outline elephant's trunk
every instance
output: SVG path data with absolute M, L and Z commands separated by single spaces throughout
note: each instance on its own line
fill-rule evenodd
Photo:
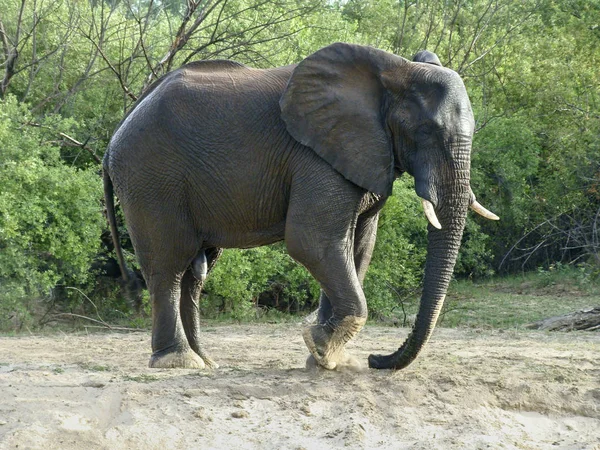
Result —
M 369 364 L 371 368 L 399 370 L 406 367 L 414 361 L 427 342 L 433 331 L 444 301 L 449 283 L 451 279 L 462 237 L 470 195 L 470 190 L 467 177 L 466 184 L 460 183 L 449 196 L 444 196 L 438 209 L 442 229 L 437 229 L 430 224 L 428 230 L 428 244 L 423 291 L 417 317 L 411 333 L 399 349 L 391 355 L 369 355 Z

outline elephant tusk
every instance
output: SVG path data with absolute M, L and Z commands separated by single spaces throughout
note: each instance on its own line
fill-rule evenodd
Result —
M 479 204 L 475 199 L 469 207 L 480 215 L 490 220 L 499 220 L 499 217 L 495 214 L 488 210 L 480 204 Z
M 435 213 L 433 204 L 429 201 L 422 198 L 422 202 L 425 214 L 427 218 L 431 225 L 438 229 L 441 229 L 442 227 Z

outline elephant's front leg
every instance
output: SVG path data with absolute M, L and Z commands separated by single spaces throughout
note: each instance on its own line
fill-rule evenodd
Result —
M 355 232 L 354 243 L 354 259 L 357 275 L 361 286 L 363 286 L 365 276 L 371 260 L 376 240 L 377 227 L 379 215 L 379 207 L 377 209 L 359 216 Z M 324 325 L 332 316 L 333 312 L 330 300 L 325 292 L 321 290 L 317 315 L 317 322 Z
M 355 214 L 359 204 L 361 192 L 343 180 L 343 186 L 348 192 L 329 191 L 334 197 L 312 195 L 309 202 L 298 193 L 298 198 L 292 197 L 286 224 L 286 244 L 290 255 L 306 267 L 320 284 L 323 292 L 320 323 L 309 327 L 302 334 L 308 348 L 318 365 L 328 369 L 333 369 L 349 366 L 356 369 L 357 361 L 346 353 L 345 346 L 363 327 L 367 318 L 367 307 L 354 259 L 354 241 L 357 218 Z M 327 299 L 331 309 L 329 317 L 325 320 L 328 306 L 325 299 Z
M 346 351 L 345 346 L 362 328 L 366 322 L 366 318 L 354 316 L 347 316 L 333 327 L 330 322 L 323 324 L 314 325 L 304 330 L 303 334 L 303 338 L 310 352 L 306 365 L 308 369 L 319 366 L 331 370 L 343 370 L 348 369 L 354 371 L 359 371 L 363 369 L 363 365 Z
M 331 313 L 327 320 L 321 317 L 320 322 L 305 329 L 303 333 L 303 338 L 311 354 L 307 362 L 307 366 L 311 366 L 314 362 L 327 369 L 335 369 L 350 368 L 355 370 L 360 368 L 358 361 L 347 353 L 345 346 L 363 327 L 367 318 L 367 310 L 366 301 L 354 269 L 354 264 L 343 264 L 344 257 L 331 258 L 323 259 L 323 265 L 310 266 L 309 270 L 321 284 L 323 290 L 321 301 L 329 301 Z M 322 308 L 320 313 L 324 312 Z

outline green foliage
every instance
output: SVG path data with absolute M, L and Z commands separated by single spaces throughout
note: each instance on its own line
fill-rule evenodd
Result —
M 261 68 L 294 63 L 331 42 L 342 41 L 373 45 L 409 58 L 424 47 L 438 54 L 443 64 L 461 73 L 473 104 L 478 130 L 474 141 L 471 185 L 479 201 L 502 217 L 500 223 L 469 216 L 455 272 L 458 278 L 483 278 L 499 271 L 557 267 L 556 261 L 587 263 L 587 273 L 600 273 L 600 250 L 596 222 L 600 204 L 600 45 L 600 1 L 566 0 L 373 1 L 271 0 L 215 0 L 210 8 L 187 11 L 196 2 L 100 1 L 19 2 L 0 0 L 1 21 L 5 36 L 0 54 L 0 267 L 0 328 L 31 326 L 36 299 L 58 292 L 57 286 L 78 286 L 97 306 L 106 320 L 121 319 L 128 310 L 115 284 L 97 282 L 88 270 L 105 224 L 101 214 L 101 192 L 98 161 L 118 121 L 136 97 L 154 78 L 191 60 L 230 58 Z M 282 244 L 259 249 L 226 251 L 208 281 L 202 307 L 207 314 L 227 314 L 239 320 L 259 314 L 261 304 L 292 312 L 316 306 L 318 286 L 304 268 L 290 260 Z M 397 308 L 414 307 L 414 292 L 419 289 L 425 256 L 426 222 L 409 176 L 398 181 L 380 219 L 377 245 L 364 287 L 370 310 L 377 315 L 397 314 Z M 74 306 L 91 305 L 76 291 L 62 291 Z M 128 251 L 129 262 L 136 260 Z
M 426 251 L 426 233 L 427 223 L 418 198 L 414 192 L 414 180 L 409 177 L 403 177 L 394 184 L 393 196 L 389 199 L 380 216 L 377 239 L 372 261 L 364 283 L 364 289 L 370 311 L 379 316 L 386 316 L 401 305 L 401 301 L 409 297 L 420 285 L 422 277 Z
M 600 290 L 600 284 L 589 276 L 584 267 L 561 266 L 559 263 L 546 270 L 486 280 L 482 282 L 474 282 L 470 280 L 462 280 L 452 283 L 438 323 L 442 326 L 451 327 L 462 326 L 478 328 L 522 328 L 526 325 L 540 320 L 596 306 Z M 409 309 L 409 314 L 414 314 L 417 310 Z
M 479 200 L 501 216 L 500 223 L 485 223 L 477 219 L 480 228 L 477 246 L 486 257 L 470 263 L 471 269 L 462 268 L 462 262 L 468 249 L 463 248 L 457 269 L 459 273 L 478 275 L 490 273 L 504 261 L 503 270 L 520 270 L 549 264 L 558 259 L 571 260 L 587 252 L 595 265 L 600 264 L 598 248 L 577 244 L 578 250 L 564 253 L 561 248 L 574 246 L 573 233 L 581 229 L 593 229 L 593 218 L 600 207 L 600 157 L 598 101 L 600 94 L 599 64 L 600 56 L 598 15 L 600 11 L 599 1 L 533 0 L 515 2 L 511 0 L 454 2 L 423 1 L 411 2 L 350 0 L 341 5 L 342 16 L 357 27 L 356 41 L 384 48 L 409 58 L 423 48 L 436 52 L 444 65 L 458 71 L 464 79 L 473 104 L 478 130 L 474 143 L 472 187 Z M 517 250 L 505 257 L 514 244 L 535 229 L 521 244 L 522 251 Z M 589 232 L 579 242 L 597 242 L 597 235 Z M 536 227 L 551 219 L 553 229 Z M 560 238 L 551 234 L 560 228 Z M 467 237 L 471 235 L 472 226 L 468 224 Z
M 214 269 L 207 280 L 206 287 L 208 294 L 201 305 L 205 313 L 210 315 L 225 314 L 239 320 L 257 315 L 257 308 L 260 293 L 271 292 L 275 286 L 281 302 L 295 303 L 295 310 L 304 310 L 315 302 L 318 297 L 319 289 L 317 284 L 305 268 L 298 264 L 286 253 L 283 244 L 244 250 L 225 250 Z
M 13 96 L 8 96 L 0 105 L 0 178 L 2 185 L 0 192 L 0 283 L 3 300 L 25 296 L 48 296 L 52 288 L 58 284 L 80 284 L 89 280 L 90 275 L 88 271 L 91 259 L 97 250 L 99 237 L 103 223 L 100 207 L 101 190 L 99 177 L 94 169 L 78 169 L 65 164 L 60 155 L 60 148 L 53 143 L 53 135 L 45 128 L 53 126 L 60 120 L 62 129 L 69 131 L 74 125 L 73 121 L 50 116 L 41 121 L 38 126 L 31 126 L 34 120 L 29 113 L 25 104 L 18 103 Z
M 22 287 L 17 283 L 12 282 L 6 285 L 0 285 L 0 331 L 9 331 L 26 329 L 33 325 L 34 320 L 31 313 L 31 298 L 24 294 Z
M 480 226 L 476 221 L 471 213 L 467 218 L 465 229 L 463 235 L 462 245 L 457 260 L 455 268 L 455 273 L 457 277 L 478 278 L 488 277 L 494 274 L 493 263 L 493 252 L 491 249 L 490 238 L 487 234 L 483 233 Z

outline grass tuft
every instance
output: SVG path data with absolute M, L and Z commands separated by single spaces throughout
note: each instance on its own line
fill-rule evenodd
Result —
M 519 328 L 525 325 L 542 319 L 569 313 L 582 309 L 600 305 L 600 284 L 585 276 L 583 272 L 571 267 L 560 267 L 549 270 L 529 273 L 520 276 L 500 277 L 481 282 L 462 280 L 452 283 L 438 324 L 445 327 L 454 327 L 459 326 L 485 328 Z

